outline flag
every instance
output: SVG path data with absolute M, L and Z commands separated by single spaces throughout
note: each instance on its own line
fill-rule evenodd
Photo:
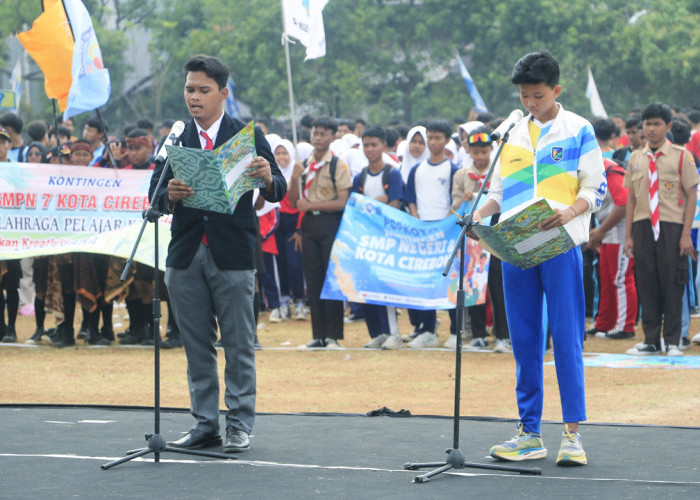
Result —
M 109 72 L 104 66 L 98 42 L 89 13 L 80 0 L 63 0 L 65 11 L 70 22 L 75 42 L 73 51 L 71 68 L 72 82 L 64 114 L 64 120 L 78 114 L 96 109 L 106 104 L 109 99 L 111 87 Z
M 457 61 L 459 66 L 460 74 L 464 80 L 471 98 L 476 109 L 480 113 L 489 111 L 483 100 L 471 76 L 458 53 L 456 55 Z
M 325 33 L 323 21 L 322 12 L 329 0 L 282 0 L 284 23 L 284 36 L 293 37 L 306 47 L 306 55 L 305 60 L 313 59 L 322 57 L 326 55 Z
M 10 83 L 11 89 L 15 94 L 15 103 L 14 110 L 19 111 L 21 101 L 22 83 L 22 75 L 20 59 L 18 59 L 12 71 L 10 78 Z
M 43 0 L 44 11 L 34 22 L 32 28 L 28 31 L 17 35 L 19 40 L 44 73 L 46 94 L 49 98 L 58 100 L 59 107 L 66 119 L 77 114 L 98 108 L 107 102 L 110 92 L 110 82 L 108 70 L 104 69 L 98 43 L 88 11 L 80 0 Z
M 233 79 L 229 76 L 228 80 L 227 85 L 229 92 L 225 103 L 227 112 L 231 117 L 236 118 L 241 118 L 241 113 L 235 98 L 234 89 L 235 91 L 235 83 Z
M 34 22 L 30 30 L 17 35 L 20 42 L 35 61 L 44 74 L 46 95 L 50 98 L 58 100 L 60 109 L 65 109 L 71 85 L 71 65 L 73 54 L 74 40 L 66 14 L 61 0 L 43 0 L 43 12 Z
M 591 112 L 594 117 L 608 118 L 608 117 L 598 92 L 590 67 L 588 69 L 588 80 L 585 95 L 589 99 Z

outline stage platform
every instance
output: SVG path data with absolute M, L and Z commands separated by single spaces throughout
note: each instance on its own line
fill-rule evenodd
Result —
M 24 499 L 35 498 L 151 498 L 155 499 L 230 498 L 379 498 L 383 499 L 494 498 L 700 498 L 700 460 L 695 448 L 700 439 L 700 428 L 587 424 L 581 427 L 590 465 L 583 467 L 558 467 L 554 464 L 562 429 L 560 424 L 544 423 L 543 436 L 550 455 L 542 460 L 506 464 L 541 468 L 543 474 L 538 476 L 465 468 L 439 475 L 427 483 L 417 484 L 412 479 L 422 472 L 402 469 L 405 462 L 436 462 L 445 459 L 444 450 L 452 446 L 452 419 L 440 417 L 371 417 L 360 415 L 258 414 L 250 452 L 237 455 L 238 460 L 216 460 L 163 452 L 160 463 L 153 463 L 153 454 L 103 471 L 100 466 L 123 456 L 127 450 L 145 446 L 144 433 L 154 431 L 153 410 L 95 407 L 18 406 L 0 406 L 3 424 L 0 433 L 0 498 Z M 505 419 L 462 419 L 460 447 L 469 463 L 497 464 L 487 455 L 490 446 L 513 436 L 516 423 Z M 192 425 L 192 417 L 186 411 L 161 411 L 161 433 L 166 440 L 176 439 Z

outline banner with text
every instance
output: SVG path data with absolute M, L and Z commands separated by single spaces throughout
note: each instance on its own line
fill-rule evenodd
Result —
M 128 258 L 141 228 L 142 211 L 149 207 L 148 198 L 151 171 L 129 170 L 61 165 L 7 163 L 0 166 L 0 260 L 13 259 L 78 251 L 106 254 Z M 144 233 L 135 260 L 152 266 L 154 254 L 154 231 L 150 225 Z M 160 220 L 159 252 L 160 268 L 163 269 L 170 236 L 170 215 Z
M 322 294 L 323 299 L 338 300 L 387 305 L 417 309 L 451 309 L 455 307 L 459 272 L 459 256 L 454 261 L 448 276 L 443 277 L 442 272 L 458 239 L 461 229 L 452 216 L 440 221 L 421 221 L 404 212 L 359 194 L 352 194 L 349 199 L 332 250 Z M 467 239 L 467 259 L 465 263 L 465 302 L 467 306 L 484 303 L 485 299 L 490 256 L 473 239 Z

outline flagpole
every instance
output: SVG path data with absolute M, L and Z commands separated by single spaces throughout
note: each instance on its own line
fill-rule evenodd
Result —
M 95 111 L 100 124 L 103 131 L 103 141 L 106 150 L 110 159 L 110 162 L 115 170 L 118 166 L 111 149 L 109 143 L 108 131 L 102 118 L 99 108 L 96 108 Z
M 296 150 L 297 144 L 296 117 L 295 112 L 292 80 L 289 47 L 289 39 L 285 30 L 282 35 L 284 43 L 286 63 L 289 98 L 291 118 L 292 132 L 293 144 Z M 285 21 L 284 2 L 285 1 L 281 0 L 283 23 L 283 31 L 284 29 Z
M 59 124 L 58 125 L 57 103 L 57 99 L 51 99 L 53 108 L 54 124 L 54 131 L 57 144 L 57 153 L 59 164 L 62 164 L 62 155 L 60 154 L 61 146 L 59 138 L 58 128 Z

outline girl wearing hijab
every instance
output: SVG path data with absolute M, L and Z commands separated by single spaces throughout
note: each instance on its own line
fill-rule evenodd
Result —
M 45 157 L 46 149 L 42 143 L 37 142 L 33 142 L 27 147 L 26 156 L 27 160 L 25 161 L 28 163 L 38 164 L 41 163 L 45 163 Z
M 427 133 L 424 126 L 416 126 L 409 130 L 406 140 L 408 145 L 407 150 L 402 160 L 400 168 L 404 184 L 407 182 L 410 170 L 429 156 L 429 152 L 427 148 Z
M 275 234 L 277 242 L 278 260 L 278 267 L 281 295 L 290 297 L 290 302 L 285 306 L 281 306 L 282 316 L 292 317 L 292 309 L 290 303 L 294 303 L 294 319 L 299 320 L 306 320 L 304 282 L 299 228 L 301 224 L 301 217 L 299 211 L 290 206 L 288 195 L 289 190 L 280 204 L 279 224 Z M 288 184 L 290 183 L 295 163 L 296 153 L 292 144 L 289 140 L 283 139 L 271 145 L 277 163 Z

